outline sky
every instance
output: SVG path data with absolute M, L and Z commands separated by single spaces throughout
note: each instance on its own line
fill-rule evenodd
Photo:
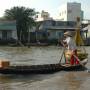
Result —
M 90 19 L 90 10 L 89 12 L 90 6 L 90 0 L 0 0 L 0 17 L 4 15 L 4 11 L 7 9 L 9 9 L 15 6 L 22 6 L 30 8 L 34 8 L 36 10 L 34 11 L 42 12 L 40 11 L 44 10 L 49 12 L 51 17 L 56 17 L 59 13 L 59 7 L 63 4 L 67 3 L 68 2 L 76 2 L 81 3 L 81 7 L 84 12 L 84 19 Z

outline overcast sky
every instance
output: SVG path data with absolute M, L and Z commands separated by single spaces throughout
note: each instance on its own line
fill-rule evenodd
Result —
M 77 2 L 81 3 L 82 10 L 84 10 L 84 18 L 86 19 L 90 19 L 90 0 L 0 0 L 0 16 L 3 16 L 5 10 L 8 9 L 9 9 L 14 6 L 22 6 L 31 8 L 35 8 L 35 10 L 41 12 L 43 10 L 45 10 L 49 12 L 52 17 L 54 17 L 58 15 L 59 11 L 58 10 L 61 5 L 68 2 Z

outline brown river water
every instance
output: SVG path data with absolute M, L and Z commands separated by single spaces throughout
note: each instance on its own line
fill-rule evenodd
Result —
M 0 74 L 0 90 L 90 90 L 90 61 L 87 62 L 89 63 L 85 66 L 88 68 L 88 73 L 87 70 L 83 71 L 73 71 L 69 72 L 65 71 L 61 71 L 56 73 L 50 74 L 42 74 L 26 75 L 8 75 Z M 24 65 L 41 64 L 54 63 L 58 63 L 60 59 L 61 53 L 62 55 L 63 48 L 55 46 L 51 46 L 47 47 L 29 47 L 31 48 L 23 47 L 0 47 L 0 59 L 6 59 L 10 61 L 12 65 Z M 89 55 L 88 59 L 90 60 L 90 47 L 85 47 Z

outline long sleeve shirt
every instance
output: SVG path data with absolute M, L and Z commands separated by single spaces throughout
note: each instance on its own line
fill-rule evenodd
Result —
M 65 37 L 67 38 L 63 41 L 67 43 L 67 49 L 70 50 L 76 50 L 77 49 L 75 41 L 71 38 L 73 37 Z

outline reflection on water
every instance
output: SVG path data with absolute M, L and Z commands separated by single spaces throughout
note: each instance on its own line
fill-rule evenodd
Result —
M 36 75 L 0 75 L 0 90 L 29 90 L 29 88 L 26 89 L 22 89 L 30 86 L 31 86 L 33 82 L 37 82 L 38 81 L 39 82 L 45 80 L 43 79 L 48 79 L 54 76 L 52 74 L 42 75 L 38 74 Z
M 90 86 L 89 84 L 90 82 L 90 73 L 88 73 L 85 71 L 68 72 L 67 72 L 61 71 L 63 72 L 60 72 L 52 74 L 47 74 L 27 75 L 28 76 L 20 75 L 0 75 L 0 90 L 89 90 Z M 25 47 L 0 47 L 0 56 L 1 60 L 3 58 L 10 60 L 11 64 L 24 64 L 28 65 L 33 64 L 39 64 L 54 63 L 58 63 L 60 59 L 60 55 L 61 55 L 63 49 L 60 47 L 50 46 L 48 47 L 33 47 L 29 48 Z M 87 67 L 90 71 L 90 60 L 87 65 Z M 86 47 L 86 48 L 89 54 L 89 47 Z M 89 56 L 90 58 L 90 53 Z
M 79 73 L 75 72 L 77 73 L 71 72 L 65 75 L 65 79 L 67 83 L 68 88 L 66 89 L 69 90 L 78 90 L 81 86 L 83 82 L 84 84 L 84 80 L 87 78 L 85 77 L 84 77 Z
M 89 88 L 88 87 L 85 89 L 82 88 L 84 88 L 83 84 L 85 83 L 87 79 L 89 79 L 90 74 L 86 72 L 70 72 L 66 74 L 65 74 L 64 78 L 63 76 L 65 83 L 66 81 L 67 88 L 66 86 L 67 90 L 88 90 Z M 81 87 L 82 89 L 80 89 Z

